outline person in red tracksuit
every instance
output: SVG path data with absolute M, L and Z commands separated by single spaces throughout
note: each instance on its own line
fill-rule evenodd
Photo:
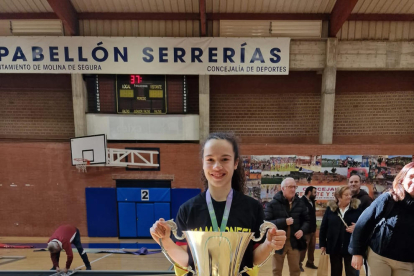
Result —
M 75 227 L 71 225 L 63 225 L 58 227 L 50 238 L 48 242 L 47 248 L 51 253 L 51 258 L 53 263 L 53 267 L 51 270 L 61 271 L 59 264 L 60 252 L 63 248 L 65 250 L 67 257 L 66 267 L 62 271 L 66 273 L 70 267 L 73 259 L 73 254 L 71 244 L 74 244 L 78 251 L 86 267 L 86 270 L 91 270 L 91 266 L 87 255 L 82 246 L 80 238 L 80 234 L 79 230 Z

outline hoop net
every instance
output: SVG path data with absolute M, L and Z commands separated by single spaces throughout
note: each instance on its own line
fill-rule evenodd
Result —
M 75 165 L 78 170 L 78 172 L 87 172 L 86 166 L 89 165 L 90 165 L 90 160 L 85 159 L 81 158 L 74 158 L 73 160 L 78 162 L 82 162 L 80 163 Z

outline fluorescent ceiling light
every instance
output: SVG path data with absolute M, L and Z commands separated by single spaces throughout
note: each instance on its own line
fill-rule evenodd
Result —
M 291 20 L 287 20 L 283 21 L 282 20 L 278 21 L 271 21 L 271 36 L 282 37 L 307 38 L 321 38 L 322 26 L 322 21 L 314 20 L 310 21 L 304 20 L 297 21 Z
M 253 21 L 247 20 L 220 20 L 220 36 L 223 37 L 270 37 L 270 21 L 264 21 L 256 20 L 258 21 L 251 20 Z
M 46 35 L 54 36 L 60 36 L 64 35 L 63 26 L 61 20 L 13 20 L 9 22 L 12 34 L 16 36 L 22 36 L 26 35 L 35 36 L 37 35 L 42 36 L 48 36 Z
M 321 38 L 322 28 L 322 21 L 318 20 L 281 20 L 277 21 L 259 20 L 220 20 L 220 36 L 223 37 L 283 37 L 302 38 Z

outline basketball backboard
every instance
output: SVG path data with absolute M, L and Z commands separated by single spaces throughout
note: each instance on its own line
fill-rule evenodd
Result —
M 85 136 L 81 137 L 71 138 L 71 158 L 73 166 L 78 165 L 83 162 L 78 160 L 88 160 L 90 161 L 89 165 L 100 164 L 106 164 L 106 156 L 107 158 L 106 149 L 106 137 L 104 133 L 99 135 Z

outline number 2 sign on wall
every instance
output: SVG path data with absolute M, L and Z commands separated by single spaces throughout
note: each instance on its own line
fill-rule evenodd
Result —
M 141 190 L 141 200 L 144 201 L 149 201 L 149 190 Z

